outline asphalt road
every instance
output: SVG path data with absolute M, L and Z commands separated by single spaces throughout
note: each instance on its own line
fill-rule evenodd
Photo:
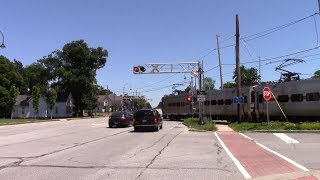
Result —
M 230 158 L 225 152 L 212 133 L 191 132 L 180 122 L 165 121 L 163 129 L 158 132 L 133 132 L 133 127 L 125 128 L 108 128 L 106 119 L 101 118 L 99 119 L 92 119 L 68 121 L 50 122 L 9 126 L 4 126 L 0 127 L 0 179 L 39 179 L 43 180 L 48 179 L 245 179 L 239 171 Z

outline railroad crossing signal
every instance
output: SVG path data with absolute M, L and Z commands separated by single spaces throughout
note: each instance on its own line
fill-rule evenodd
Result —
M 133 72 L 134 74 L 138 73 L 142 73 L 146 71 L 146 68 L 142 66 L 136 66 L 134 67 L 133 68 Z
M 263 96 L 266 101 L 269 101 L 271 98 L 271 91 L 269 87 L 264 87 L 263 90 Z
M 192 102 L 192 97 L 190 96 L 188 96 L 187 99 L 188 102 Z

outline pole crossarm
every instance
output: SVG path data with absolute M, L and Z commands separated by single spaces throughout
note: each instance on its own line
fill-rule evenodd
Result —
M 145 69 L 144 73 L 143 71 L 133 72 L 135 74 L 154 74 L 173 73 L 195 73 L 199 71 L 200 63 L 201 62 L 181 62 L 177 63 L 152 63 L 144 64 L 136 66 L 137 67 L 141 67 L 145 68 Z

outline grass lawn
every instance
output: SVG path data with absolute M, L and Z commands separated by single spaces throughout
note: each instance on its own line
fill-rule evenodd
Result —
M 213 124 L 211 120 L 207 120 L 207 123 L 203 125 L 199 125 L 198 122 L 198 118 L 187 118 L 189 119 L 184 119 L 184 120 L 183 124 L 190 128 L 196 129 L 199 130 L 212 131 L 216 131 L 217 129 L 215 125 Z
M 30 123 L 42 122 L 53 121 L 57 121 L 57 119 L 51 119 L 53 120 L 49 119 L 2 119 L 1 117 L 0 122 L 0 126 L 7 125 L 21 124 Z
M 268 124 L 267 122 L 257 123 L 252 123 L 244 122 L 240 124 L 236 123 L 229 124 L 229 128 L 230 127 L 236 131 L 245 131 L 264 130 L 320 130 L 320 123 L 318 122 L 309 122 L 297 123 L 283 122 L 273 121 Z

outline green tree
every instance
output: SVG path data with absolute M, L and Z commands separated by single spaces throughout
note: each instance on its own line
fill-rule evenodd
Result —
M 205 82 L 203 82 L 204 86 L 204 90 L 209 91 L 207 90 L 211 90 L 215 88 L 214 83 L 216 82 L 210 77 L 205 77 L 203 81 Z
M 23 73 L 24 80 L 26 85 L 25 87 L 30 90 L 31 90 L 30 94 L 32 94 L 32 88 L 37 84 L 38 84 L 41 92 L 43 92 L 47 89 L 48 85 L 49 78 L 49 74 L 48 70 L 41 64 L 39 63 L 34 63 L 24 68 Z
M 35 115 L 36 114 L 38 113 L 40 102 L 41 91 L 38 83 L 37 85 L 35 85 L 32 89 L 32 104 L 35 111 Z M 35 116 L 36 119 L 36 115 Z
M 0 56 L 0 117 L 8 117 L 10 116 L 13 105 L 14 105 L 15 97 L 11 96 L 10 88 L 11 90 L 14 86 L 14 89 L 17 89 L 23 85 L 23 80 L 22 76 L 18 73 L 16 68 L 14 64 L 10 60 L 3 56 Z M 15 93 L 11 94 L 14 95 L 14 94 Z
M 74 98 L 75 110 L 79 116 L 83 116 L 83 110 L 88 110 L 94 108 L 96 104 L 96 96 L 98 93 L 98 89 L 96 85 L 96 71 L 101 68 L 104 67 L 108 56 L 108 52 L 101 47 L 95 48 L 88 47 L 88 45 L 82 40 L 78 40 L 66 44 L 61 50 L 57 50 L 53 52 L 49 55 L 43 59 L 38 61 L 45 66 L 50 75 L 50 80 L 53 81 L 53 84 L 58 84 L 60 91 L 71 92 Z
M 13 108 L 16 102 L 16 99 L 19 94 L 20 93 L 18 88 L 17 88 L 13 85 L 10 89 L 10 100 L 9 104 L 10 103 L 9 107 L 11 108 L 11 114 L 13 109 Z M 12 119 L 12 116 L 11 117 Z
M 52 118 L 52 111 L 56 103 L 57 97 L 57 93 L 55 89 L 54 88 L 50 88 L 48 100 L 48 106 L 50 110 L 51 116 L 51 120 Z
M 236 83 L 232 82 L 227 82 L 223 84 L 223 88 L 232 88 L 236 87 Z
M 258 71 L 257 69 L 252 67 L 253 68 L 244 68 L 246 67 L 242 65 L 240 66 L 241 82 L 241 86 L 248 86 L 257 85 L 260 81 L 260 75 L 258 75 Z M 235 68 L 233 78 L 236 84 L 237 80 L 237 73 Z
M 320 78 L 320 70 L 316 70 L 318 71 L 315 71 L 313 76 L 311 77 L 314 78 Z

